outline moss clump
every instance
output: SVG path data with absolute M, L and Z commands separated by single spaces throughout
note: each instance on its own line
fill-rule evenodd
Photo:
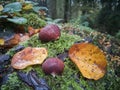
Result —
M 83 77 L 76 66 L 71 61 L 69 58 L 66 58 L 64 62 L 65 66 L 64 71 L 62 75 L 63 76 L 59 76 L 53 77 L 50 75 L 45 75 L 42 70 L 40 65 L 31 66 L 31 68 L 29 67 L 31 69 L 25 69 L 26 72 L 32 69 L 34 69 L 37 73 L 39 77 L 46 79 L 46 80 L 48 84 L 52 90 L 117 90 L 117 88 L 120 88 L 119 81 L 120 83 L 120 78 L 116 76 L 114 71 L 113 66 L 111 63 L 108 63 L 107 71 L 104 77 L 97 81 L 91 80 L 89 80 Z M 35 47 L 43 47 L 47 48 L 48 52 L 48 57 L 56 57 L 57 55 L 58 54 L 64 52 L 64 50 L 68 50 L 72 44 L 77 41 L 79 41 L 82 39 L 79 36 L 66 34 L 67 33 L 62 33 L 60 39 L 58 40 L 46 43 L 42 43 L 38 38 L 38 36 L 37 34 L 32 37 L 31 38 L 31 39 L 23 43 L 20 43 L 26 47 L 30 46 Z M 17 89 L 22 90 L 33 90 L 27 86 L 28 87 L 24 87 L 26 86 L 19 78 L 18 80 L 17 74 L 12 73 L 13 79 L 12 78 L 8 80 L 8 82 L 4 85 L 2 85 L 2 90 L 8 90 L 3 88 L 8 87 L 9 90 L 13 90 L 13 87 L 15 89 L 17 86 Z M 13 56 L 15 52 L 14 53 L 12 49 L 7 53 L 10 54 Z M 17 84 L 17 85 L 14 85 L 10 83 L 12 83 Z M 22 89 L 18 89 L 21 87 L 22 87 Z M 16 83 L 13 82 L 18 82 Z M 18 84 L 17 83 L 19 83 L 19 86 Z
M 31 13 L 29 14 L 23 14 L 23 17 L 27 19 L 26 27 L 31 26 L 35 28 L 40 28 L 46 25 L 46 21 L 45 21 L 39 17 L 38 16 L 37 14 Z

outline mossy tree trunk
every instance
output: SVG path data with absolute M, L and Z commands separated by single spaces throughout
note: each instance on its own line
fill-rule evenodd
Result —
M 49 10 L 49 12 L 48 12 L 50 17 L 54 19 L 58 18 L 62 18 L 63 20 L 64 16 L 64 12 L 65 8 L 64 10 L 65 6 L 64 8 L 65 4 L 65 1 L 67 0 L 47 0 L 47 6 Z
M 64 13 L 64 19 L 66 23 L 70 18 L 71 16 L 71 9 L 70 4 L 71 6 L 71 0 L 65 0 Z
M 47 0 L 47 4 L 49 17 L 55 19 L 56 17 L 56 0 Z
M 64 16 L 65 12 L 64 14 L 65 8 L 65 1 L 67 0 L 55 0 L 57 1 L 56 4 L 56 12 L 57 10 L 56 14 L 57 18 L 61 18 L 64 19 Z

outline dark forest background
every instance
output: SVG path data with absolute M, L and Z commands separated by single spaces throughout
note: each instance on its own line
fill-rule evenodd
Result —
M 49 14 L 51 18 L 62 18 L 67 22 L 72 20 L 74 22 L 78 21 L 78 23 L 84 25 L 88 26 L 92 28 L 96 28 L 100 31 L 102 32 L 106 32 L 113 35 L 119 31 L 120 29 L 120 0 L 47 0 L 47 5 L 49 10 Z

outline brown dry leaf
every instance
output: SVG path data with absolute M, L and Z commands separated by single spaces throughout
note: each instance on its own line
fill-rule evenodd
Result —
M 69 56 L 72 61 L 76 64 L 83 76 L 89 79 L 92 79 L 97 80 L 103 77 L 105 73 L 106 69 L 107 61 L 105 56 L 103 52 L 96 46 L 92 44 L 88 43 L 80 43 L 78 44 L 74 44 L 69 50 Z
M 11 44 L 17 45 L 19 43 L 20 39 L 20 35 L 19 34 L 15 34 L 13 39 L 10 40 Z
M 31 36 L 35 34 L 35 29 L 33 27 L 29 26 L 28 28 L 29 36 Z
M 41 29 L 37 28 L 39 29 L 34 29 L 33 27 L 29 26 L 28 28 L 29 36 L 31 36 L 39 32 Z
M 18 44 L 20 40 L 20 35 L 19 34 L 15 34 L 13 38 L 8 41 L 5 42 L 5 46 L 8 47 L 12 47 Z
M 39 32 L 40 32 L 41 29 L 39 28 L 37 29 L 35 29 L 35 34 Z
M 47 56 L 47 52 L 46 48 L 36 48 L 28 47 L 19 52 L 14 55 L 11 62 L 12 67 L 16 69 L 23 69 L 27 67 L 28 66 L 38 64 L 42 64 L 42 63 L 45 59 Z

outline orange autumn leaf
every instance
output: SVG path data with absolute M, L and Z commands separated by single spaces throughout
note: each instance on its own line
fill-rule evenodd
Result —
M 29 36 L 31 36 L 35 34 L 35 29 L 33 27 L 29 26 L 28 28 Z
M 23 69 L 27 67 L 28 66 L 38 64 L 42 64 L 45 59 L 47 56 L 47 52 L 46 48 L 43 47 L 39 48 L 35 47 L 37 48 L 28 47 L 24 49 L 23 50 L 16 53 L 13 57 L 11 62 L 11 66 L 16 69 Z
M 29 26 L 28 28 L 29 36 L 31 36 L 39 32 L 41 30 L 39 28 L 37 29 L 32 28 L 34 27 Z
M 79 69 L 83 76 L 89 79 L 92 79 L 97 80 L 103 77 L 106 71 L 107 61 L 105 56 L 103 52 L 96 46 L 92 44 L 88 43 L 80 43 L 78 44 L 74 44 L 69 50 L 69 55 L 70 59 L 74 62 Z
M 5 41 L 5 45 L 9 47 L 13 47 L 13 46 L 18 44 L 20 39 L 20 35 L 19 34 L 15 34 L 13 38 L 6 42 Z
M 41 29 L 39 28 L 37 29 L 35 29 L 35 34 L 39 32 L 40 32 Z

